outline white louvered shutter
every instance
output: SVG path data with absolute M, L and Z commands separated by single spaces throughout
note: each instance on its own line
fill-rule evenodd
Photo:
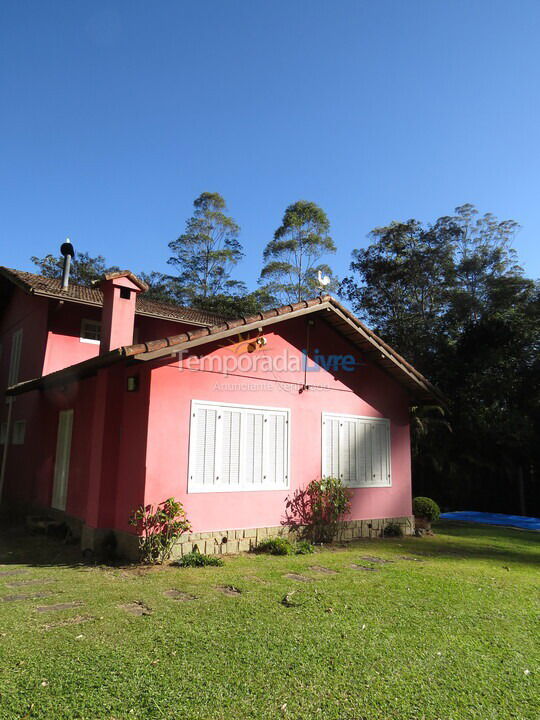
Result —
M 265 429 L 266 438 L 264 443 L 265 447 L 264 458 L 264 476 L 265 484 L 277 487 L 283 487 L 287 485 L 287 458 L 288 454 L 287 441 L 287 420 L 284 414 L 275 415 L 273 414 L 267 414 L 266 418 Z
M 69 473 L 72 432 L 73 418 L 73 409 L 59 412 L 54 475 L 51 506 L 56 509 L 64 511 L 66 507 Z
M 230 488 L 239 487 L 240 483 L 240 471 L 241 465 L 240 444 L 242 425 L 242 415 L 239 411 L 235 411 L 226 409 L 222 411 L 222 422 L 221 429 L 222 433 L 221 450 L 222 465 L 221 472 L 222 484 Z
M 20 366 L 22 346 L 23 331 L 22 328 L 13 333 L 12 338 L 10 358 L 10 363 L 8 377 L 8 387 L 17 384 L 19 380 Z
M 193 458 L 191 479 L 197 487 L 214 486 L 216 479 L 215 465 L 217 418 L 217 409 L 205 407 L 196 407 L 193 414 L 192 431 L 191 438 L 193 442 Z

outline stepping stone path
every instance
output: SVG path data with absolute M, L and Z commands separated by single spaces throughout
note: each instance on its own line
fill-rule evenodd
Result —
M 27 569 L 11 569 L 7 570 L 0 570 L 0 576 L 11 576 L 20 574 L 28 572 L 27 571 Z
M 283 576 L 283 577 L 300 582 L 313 582 L 313 578 L 308 577 L 304 575 L 295 573 L 288 573 Z
M 189 593 L 185 592 L 175 589 L 165 590 L 164 595 L 167 597 L 179 601 L 186 601 L 198 599 L 198 597 Z
M 331 575 L 336 575 L 337 571 L 322 566 L 316 565 L 309 567 L 309 570 L 322 574 Z
M 232 585 L 228 585 L 224 586 L 217 586 L 217 588 L 216 589 L 229 596 L 237 596 L 241 594 L 242 592 L 240 589 Z
M 400 558 L 399 559 L 407 561 L 418 562 L 424 562 L 424 560 L 423 559 L 419 557 L 407 556 L 400 556 Z
M 368 556 L 370 555 L 366 556 L 361 556 L 361 559 L 367 562 L 381 564 L 391 563 L 394 561 L 374 556 Z
M 359 570 L 364 571 L 370 571 L 374 572 L 381 571 L 379 567 L 368 566 L 352 563 L 350 566 L 351 569 Z
M 119 606 L 123 610 L 132 615 L 139 616 L 147 616 L 152 614 L 151 608 L 147 606 L 144 602 L 140 601 L 136 601 L 134 602 L 126 603 Z
M 36 610 L 39 612 L 60 611 L 74 608 L 82 605 L 83 603 L 80 601 L 70 601 L 72 602 L 61 603 L 37 607 Z
M 36 592 L 31 594 L 16 594 L 4 596 L 0 599 L 4 602 L 11 602 L 27 600 L 37 599 L 49 597 L 54 593 L 46 592 Z
M 44 625 L 43 628 L 46 631 L 67 626 L 79 624 L 87 622 L 96 619 L 92 616 L 88 616 L 78 615 L 77 616 L 71 617 L 55 623 L 49 623 Z
M 55 582 L 53 579 L 45 578 L 43 579 L 30 579 L 14 581 L 5 584 L 6 587 L 13 588 L 20 587 L 24 587 L 32 585 L 40 585 L 49 584 Z

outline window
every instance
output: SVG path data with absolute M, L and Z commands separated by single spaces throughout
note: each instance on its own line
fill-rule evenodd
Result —
M 12 445 L 23 445 L 25 438 L 26 422 L 23 420 L 19 420 L 14 422 L 13 426 L 12 437 Z
M 391 485 L 390 449 L 390 424 L 388 420 L 347 415 L 338 415 L 330 413 L 323 413 L 322 420 L 322 475 L 338 477 L 349 487 L 382 487 Z
M 120 298 L 123 299 L 127 299 L 129 300 L 131 296 L 131 291 L 129 288 L 121 287 L 120 290 Z
M 213 492 L 284 489 L 289 488 L 289 413 L 288 409 L 266 408 L 193 401 L 191 412 L 189 473 L 188 492 Z
M 17 384 L 19 380 L 19 374 L 22 348 L 23 330 L 19 328 L 12 336 L 10 363 L 8 377 L 8 387 Z
M 98 321 L 83 319 L 81 325 L 81 330 L 80 341 L 86 343 L 100 344 L 101 334 L 101 323 Z

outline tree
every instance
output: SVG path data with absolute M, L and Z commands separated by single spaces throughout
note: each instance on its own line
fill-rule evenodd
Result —
M 318 293 L 317 275 L 319 271 L 332 278 L 332 271 L 328 265 L 320 262 L 324 255 L 335 252 L 336 248 L 332 239 L 329 235 L 330 224 L 325 212 L 313 202 L 298 201 L 286 208 L 281 225 L 275 232 L 273 240 L 268 243 L 263 254 L 264 264 L 259 281 L 267 292 L 285 302 L 296 302 Z
M 415 494 L 434 496 L 445 505 L 457 509 L 467 506 L 503 512 L 522 511 L 517 488 L 522 476 L 529 478 L 529 468 L 538 468 L 540 461 L 537 439 L 540 433 L 540 290 L 537 283 L 524 276 L 510 243 L 518 225 L 512 220 L 500 221 L 489 213 L 480 217 L 472 205 L 457 207 L 454 215 L 440 218 L 431 226 L 413 220 L 375 229 L 370 235 L 370 245 L 353 253 L 352 275 L 344 280 L 340 289 L 359 314 L 438 386 L 448 398 L 449 412 L 444 416 L 434 408 L 415 408 L 411 420 L 413 435 L 413 481 Z M 530 511 L 538 491 L 529 479 L 525 496 Z
M 253 315 L 271 306 L 276 304 L 275 298 L 271 297 L 263 288 L 243 295 L 232 295 L 220 294 L 205 298 L 194 298 L 193 306 L 199 309 L 208 311 L 225 318 L 235 319 L 240 317 Z
M 187 220 L 185 232 L 177 239 L 168 244 L 172 254 L 167 262 L 176 268 L 178 274 L 175 279 L 175 294 L 178 301 L 195 305 L 194 301 L 198 298 L 207 298 L 220 294 L 237 294 L 245 291 L 245 285 L 231 278 L 232 270 L 243 256 L 242 247 L 238 239 L 240 228 L 233 219 L 225 214 L 226 205 L 222 196 L 217 193 L 203 192 L 194 202 L 194 212 L 192 217 Z
M 119 271 L 120 268 L 113 266 L 107 266 L 104 256 L 99 255 L 93 258 L 86 252 L 79 253 L 72 258 L 70 273 L 70 281 L 77 284 L 89 287 L 92 283 L 106 273 Z M 62 278 L 63 270 L 63 258 L 49 254 L 42 258 L 39 258 L 35 256 L 31 257 L 32 262 L 38 267 L 40 274 L 50 278 Z
M 173 304 L 177 302 L 176 293 L 177 295 L 177 284 L 175 279 L 168 275 L 155 271 L 149 273 L 143 272 L 139 273 L 139 278 L 148 285 L 148 290 L 144 293 L 144 298 L 158 302 Z

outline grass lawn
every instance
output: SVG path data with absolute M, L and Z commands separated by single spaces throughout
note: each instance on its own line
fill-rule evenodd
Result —
M 78 563 L 77 551 L 51 539 L 26 537 L 19 529 L 3 530 L 0 539 L 0 718 L 93 719 L 228 718 L 371 720 L 540 719 L 539 535 L 515 530 L 440 524 L 435 537 L 362 541 L 307 556 L 275 557 L 249 555 L 226 558 L 224 567 L 196 569 L 87 566 Z M 39 607 L 80 601 L 78 606 L 40 612 Z M 310 582 L 284 577 L 288 572 L 307 577 Z M 372 563 L 363 556 L 372 556 L 393 562 Z M 240 589 L 238 595 L 223 592 L 226 585 Z M 313 570 L 310 565 L 333 570 L 334 574 Z M 130 603 L 144 603 L 134 606 L 134 615 L 123 606 Z M 288 607 L 280 601 L 293 590 Z M 170 598 L 171 589 L 188 595 Z M 376 568 L 371 570 L 356 569 L 353 564 Z

